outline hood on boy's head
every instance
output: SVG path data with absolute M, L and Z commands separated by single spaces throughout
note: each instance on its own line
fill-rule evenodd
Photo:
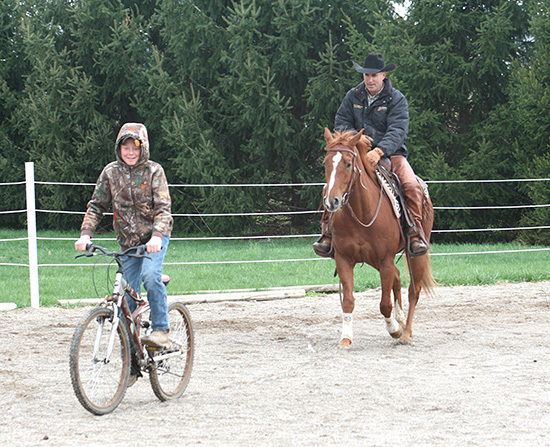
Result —
M 118 160 L 121 160 L 120 151 L 120 144 L 126 139 L 130 137 L 140 141 L 141 153 L 139 162 L 140 164 L 149 160 L 149 143 L 147 130 L 144 124 L 138 123 L 125 123 L 121 128 L 118 134 L 115 145 L 115 153 Z

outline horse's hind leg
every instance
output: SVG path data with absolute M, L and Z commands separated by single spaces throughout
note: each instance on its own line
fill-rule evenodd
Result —
M 410 283 L 408 290 L 408 295 L 409 305 L 406 324 L 400 339 L 407 342 L 412 340 L 412 327 L 415 309 L 419 298 L 421 287 L 418 285 Z
M 407 342 L 412 340 L 412 328 L 415 310 L 424 281 L 423 279 L 425 275 L 431 275 L 431 269 L 428 255 L 423 256 L 412 259 L 410 264 L 411 272 L 410 270 L 411 282 L 408 289 L 408 297 L 409 305 L 406 324 L 402 335 L 400 339 Z

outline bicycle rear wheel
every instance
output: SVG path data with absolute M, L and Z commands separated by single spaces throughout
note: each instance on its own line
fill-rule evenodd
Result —
M 112 309 L 105 307 L 99 307 L 90 310 L 78 324 L 73 335 L 70 351 L 70 371 L 72 385 L 77 398 L 84 408 L 94 414 L 101 415 L 112 412 L 119 404 L 124 396 L 129 379 L 131 354 L 129 337 L 125 325 L 120 322 L 114 335 L 113 350 L 107 359 L 109 343 L 113 329 L 112 317 L 113 313 Z
M 150 371 L 150 380 L 152 388 L 156 396 L 162 401 L 179 398 L 184 392 L 188 384 L 190 377 L 193 363 L 194 351 L 194 334 L 193 327 L 190 315 L 186 307 L 181 303 L 178 302 L 169 304 L 169 311 L 170 331 L 169 335 L 170 341 L 170 346 L 165 349 L 160 349 L 148 350 L 153 359 L 162 358 L 153 362 Z

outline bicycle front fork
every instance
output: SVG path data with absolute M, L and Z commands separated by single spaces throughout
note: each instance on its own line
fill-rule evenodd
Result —
M 113 303 L 110 304 L 112 311 L 112 324 L 111 331 L 109 335 L 109 342 L 107 347 L 107 351 L 103 360 L 98 358 L 99 351 L 101 344 L 101 340 L 103 336 L 103 331 L 105 323 L 105 319 L 99 322 L 99 325 L 97 329 L 96 337 L 94 345 L 94 351 L 93 356 L 94 362 L 102 362 L 106 364 L 110 362 L 110 357 L 113 351 L 119 323 L 120 319 L 118 315 L 118 310 L 117 306 Z

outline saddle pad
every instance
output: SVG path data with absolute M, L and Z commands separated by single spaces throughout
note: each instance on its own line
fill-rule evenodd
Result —
M 426 182 L 421 178 L 417 176 L 416 177 L 416 178 L 422 189 L 426 198 L 430 199 L 430 195 L 428 190 L 428 186 Z
M 396 215 L 397 219 L 401 219 L 401 205 L 397 195 L 393 187 L 389 182 L 385 176 L 381 173 L 380 169 L 375 169 L 376 174 L 378 178 L 379 182 L 390 202 L 395 215 Z

